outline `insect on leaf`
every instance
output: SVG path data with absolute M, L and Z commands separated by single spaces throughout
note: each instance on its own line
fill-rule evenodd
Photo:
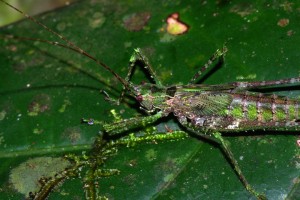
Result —
M 37 16 L 42 23 L 59 32 L 112 68 L 124 78 L 127 73 L 128 62 L 134 48 L 139 47 L 145 51 L 154 69 L 164 84 L 172 85 L 187 82 L 216 49 L 220 48 L 228 39 L 233 38 L 227 45 L 229 50 L 221 67 L 213 70 L 201 81 L 206 84 L 219 84 L 237 81 L 264 80 L 272 80 L 299 76 L 299 56 L 297 50 L 300 39 L 297 34 L 300 30 L 297 24 L 299 3 L 258 2 L 241 3 L 222 1 L 217 2 L 181 1 L 165 1 L 161 3 L 140 1 L 116 1 L 83 1 L 61 9 Z M 99 130 L 97 126 L 85 126 L 80 124 L 81 117 L 89 117 L 108 122 L 113 121 L 110 110 L 114 108 L 123 119 L 142 114 L 129 98 L 120 106 L 114 106 L 105 101 L 98 91 L 104 89 L 116 98 L 120 93 L 121 85 L 112 75 L 89 60 L 69 50 L 40 42 L 5 39 L 0 38 L 0 49 L 0 163 L 0 199 L 19 199 L 25 197 L 13 190 L 8 181 L 11 170 L 30 158 L 39 156 L 56 157 L 72 152 L 80 154 L 89 150 Z M 248 199 L 249 195 L 218 148 L 193 138 L 181 141 L 139 145 L 133 148 L 121 148 L 116 156 L 104 165 L 108 168 L 117 168 L 122 172 L 118 175 L 99 180 L 99 194 L 116 199 L 161 199 L 165 198 L 182 199 Z M 299 179 L 299 148 L 296 143 L 300 136 L 284 132 L 279 133 L 254 131 L 250 133 L 241 133 L 236 137 L 228 137 L 234 154 L 249 181 L 257 189 L 266 193 L 270 199 L 283 199 L 292 191 L 291 200 L 296 192 L 292 189 Z M 55 37 L 29 21 L 25 20 L 0 29 L 1 35 L 11 34 L 17 36 L 58 41 Z M 52 192 L 49 199 L 85 197 L 80 178 L 72 180 L 67 180 L 56 192 Z M 207 114 L 220 111 L 229 100 L 227 96 L 200 96 L 195 97 L 196 105 L 204 108 L 200 114 Z M 180 20 L 189 25 L 190 30 L 181 35 L 170 35 L 166 30 L 166 18 L 175 12 L 180 14 Z M 286 92 L 270 91 L 293 97 L 299 96 L 298 88 L 288 88 Z M 132 82 L 138 83 L 148 79 L 137 69 Z M 174 120 L 166 121 L 168 129 L 178 129 L 178 123 Z M 287 26 L 278 26 L 281 16 L 290 20 Z M 167 131 L 163 121 L 156 128 L 160 131 Z M 127 26 L 138 19 L 140 27 Z M 218 105 L 212 109 L 211 104 Z M 233 132 L 230 136 L 237 136 Z

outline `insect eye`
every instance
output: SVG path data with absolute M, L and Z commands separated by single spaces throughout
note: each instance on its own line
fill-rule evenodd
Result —
M 138 95 L 137 94 L 136 99 L 138 102 L 142 102 L 143 100 L 143 96 L 142 95 Z

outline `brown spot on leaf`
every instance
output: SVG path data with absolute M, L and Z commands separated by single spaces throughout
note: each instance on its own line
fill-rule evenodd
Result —
M 293 7 L 294 3 L 286 1 L 284 3 L 280 4 L 280 7 L 282 7 L 284 11 L 291 12 L 293 11 Z
M 289 30 L 288 32 L 287 30 L 287 36 L 291 36 L 295 33 L 294 32 L 293 30 Z
M 237 4 L 231 7 L 230 12 L 235 13 L 241 16 L 242 17 L 244 17 L 251 14 L 256 11 L 255 10 L 254 7 L 249 3 L 239 3 L 241 4 Z
M 40 56 L 30 56 L 29 55 L 30 59 L 23 59 L 24 56 L 19 57 L 19 56 L 14 57 L 14 61 L 16 63 L 12 66 L 14 71 L 20 73 L 30 68 L 42 65 L 44 62 L 45 58 L 43 56 L 39 55 Z M 34 51 L 32 51 L 27 54 L 31 54 L 30 55 L 34 53 Z
M 46 112 L 46 111 L 50 110 L 51 100 L 50 96 L 46 94 L 38 94 L 40 95 L 36 95 L 30 103 L 28 107 L 28 115 L 31 116 L 36 116 L 40 113 Z
M 289 23 L 289 19 L 283 18 L 284 19 L 280 19 L 277 23 L 278 26 L 283 27 L 287 26 Z
M 18 49 L 16 45 L 10 45 L 6 47 L 6 49 L 12 52 L 16 52 Z
M 65 130 L 62 135 L 63 137 L 68 139 L 72 144 L 74 144 L 78 143 L 78 142 L 81 138 L 81 136 L 82 132 L 80 128 L 76 127 L 70 127 L 66 129 Z
M 147 23 L 151 17 L 151 16 L 150 12 L 143 12 L 139 13 L 135 13 L 130 15 L 128 15 L 123 18 L 123 23 L 126 30 L 131 31 L 138 31 L 142 30 Z
M 134 186 L 137 181 L 137 179 L 136 175 L 132 174 L 130 174 L 128 175 L 123 178 L 123 182 L 127 185 L 130 186 Z
M 129 161 L 127 165 L 131 167 L 135 167 L 137 164 L 137 160 L 135 159 L 133 159 Z

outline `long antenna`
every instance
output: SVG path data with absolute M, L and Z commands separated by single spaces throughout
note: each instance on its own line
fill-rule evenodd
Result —
M 55 35 L 59 38 L 64 41 L 68 44 L 70 49 L 72 49 L 77 52 L 89 58 L 99 65 L 103 67 L 117 78 L 122 84 L 126 89 L 130 90 L 130 87 L 128 82 L 126 81 L 115 72 L 109 67 L 104 63 L 94 57 L 81 48 L 76 45 L 72 42 L 60 34 L 49 28 L 45 25 L 43 24 L 33 17 L 27 14 L 10 4 L 3 0 L 0 0 L 2 2 L 8 6 L 15 10 L 27 18 L 47 31 Z M 56 42 L 53 42 L 53 44 L 56 44 Z M 62 46 L 64 45 L 60 45 L 58 46 Z

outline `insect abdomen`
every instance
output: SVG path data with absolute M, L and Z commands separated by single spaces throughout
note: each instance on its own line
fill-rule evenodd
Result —
M 229 115 L 236 119 L 241 119 L 241 121 L 249 121 L 247 122 L 254 121 L 258 123 L 258 124 L 262 123 L 277 122 L 296 122 L 299 118 L 299 102 L 294 99 L 289 99 L 286 97 L 279 97 L 275 95 L 265 95 L 260 93 L 258 94 L 254 93 L 250 94 L 247 93 L 243 94 L 233 94 L 233 99 L 229 108 Z

